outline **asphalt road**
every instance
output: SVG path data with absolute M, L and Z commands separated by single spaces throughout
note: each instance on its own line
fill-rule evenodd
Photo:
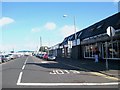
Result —
M 57 61 L 48 61 L 37 58 L 33 56 L 30 56 L 26 57 L 22 57 L 2 64 L 2 88 L 118 88 L 118 83 L 116 80 L 109 78 L 105 78 L 108 76 L 101 75 L 97 73 L 96 75 L 95 72 L 85 71 L 84 69 L 80 69 L 77 67 L 72 65 L 72 62 L 71 64 L 67 64 L 63 62 L 62 63 Z

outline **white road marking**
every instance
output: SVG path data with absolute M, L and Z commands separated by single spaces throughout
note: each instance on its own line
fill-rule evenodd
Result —
M 97 72 L 88 72 L 94 75 L 100 76 L 105 78 L 113 80 L 118 80 L 116 81 L 120 80 L 119 78 L 110 76 Z M 61 63 L 63 64 L 77 69 L 88 71 L 89 70 L 85 69 L 78 67 L 68 64 Z
M 64 70 L 65 73 L 69 74 L 70 72 L 68 70 Z
M 75 74 L 79 74 L 80 72 L 76 70 L 70 70 L 71 72 Z
M 79 86 L 81 85 L 84 86 L 82 85 L 87 86 L 100 85 L 98 86 L 107 85 L 119 85 L 120 83 L 120 82 L 116 82 L 104 83 L 21 83 L 21 79 L 22 79 L 23 72 L 20 72 L 19 77 L 17 83 L 17 85 L 26 86 L 70 86 L 68 85 L 73 86 L 73 85 L 76 86 L 80 85 Z M 28 58 L 27 58 L 24 64 L 26 64 Z M 73 67 L 75 67 L 74 65 Z M 25 66 L 24 65 L 24 67 L 25 67 Z M 23 67 L 22 66 L 22 68 L 23 68 Z
M 20 72 L 17 83 L 18 85 L 21 81 L 21 80 L 23 72 Z M 27 57 L 22 68 L 23 71 L 25 68 L 26 63 L 28 59 L 28 57 Z
M 59 74 L 63 74 L 65 73 L 61 70 L 56 70 L 56 73 Z
M 28 57 L 27 58 L 24 63 L 24 65 L 27 63 Z
M 23 65 L 22 70 L 24 70 L 25 66 L 26 65 Z
M 56 74 L 56 71 L 54 69 L 53 71 L 48 74 Z
M 82 85 L 87 86 L 100 85 L 100 86 L 105 85 L 119 85 L 119 83 L 117 82 L 114 82 L 110 83 L 17 83 L 17 85 L 28 86 L 62 86 L 60 85 L 65 86 L 70 86 L 68 85 L 73 86 L 74 85 L 75 86 L 79 85 L 80 87 L 80 85 L 84 86 Z
M 27 64 L 28 57 L 27 57 L 22 68 L 23 71 L 25 68 L 26 62 Z
M 23 72 L 20 72 L 19 77 L 17 82 L 17 86 L 21 81 L 21 80 Z

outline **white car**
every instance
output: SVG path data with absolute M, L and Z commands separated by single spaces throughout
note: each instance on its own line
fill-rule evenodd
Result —
M 5 55 L 6 60 L 9 61 L 10 59 L 10 55 L 8 54 L 9 55 Z
M 10 60 L 10 58 L 8 54 L 4 55 L 2 55 L 1 58 L 2 58 L 2 62 L 6 62 Z
M 11 60 L 12 59 L 15 59 L 19 57 L 17 56 L 19 55 L 14 54 L 10 55 Z

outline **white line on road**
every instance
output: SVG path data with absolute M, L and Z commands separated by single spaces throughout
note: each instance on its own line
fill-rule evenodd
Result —
M 56 70 L 56 73 L 59 74 L 63 74 L 65 73 L 61 70 Z
M 68 70 L 64 70 L 65 73 L 69 74 L 70 72 Z
M 120 82 L 116 82 L 104 83 L 22 83 L 21 81 L 23 73 L 24 72 L 20 72 L 19 77 L 17 83 L 17 85 L 26 86 L 70 86 L 68 85 L 73 86 L 74 85 L 75 86 L 82 85 L 86 86 L 90 86 L 99 85 L 99 86 L 106 85 L 119 85 L 120 83 Z M 27 64 L 26 63 L 28 58 L 27 58 L 24 64 Z M 71 66 L 73 65 L 68 65 Z M 26 67 L 24 65 L 23 66 Z M 75 67 L 74 65 L 73 67 Z M 24 67 L 22 67 L 22 68 L 23 68 Z
M 27 57 L 22 68 L 23 71 L 25 68 L 26 62 L 27 64 L 28 57 Z
M 21 81 L 21 77 L 22 79 L 23 72 L 20 72 L 17 83 L 17 86 Z M 26 63 L 28 59 L 28 57 L 27 57 L 22 68 L 23 71 L 25 68 Z
M 54 69 L 53 71 L 48 74 L 53 74 L 51 75 L 56 74 L 56 72 Z
M 65 86 L 70 86 L 68 85 L 72 86 L 75 85 L 73 86 L 80 85 L 90 86 L 97 85 L 101 85 L 99 86 L 104 85 L 118 85 L 120 83 L 116 82 L 111 82 L 113 83 L 17 83 L 17 85 L 28 86 L 62 86 L 60 85 Z
M 22 70 L 24 70 L 25 66 L 26 65 L 23 65 Z
M 21 80 L 23 72 L 20 72 L 19 77 L 17 82 L 17 86 L 21 81 Z
M 24 63 L 24 65 L 25 65 L 28 59 L 28 57 L 27 57 Z

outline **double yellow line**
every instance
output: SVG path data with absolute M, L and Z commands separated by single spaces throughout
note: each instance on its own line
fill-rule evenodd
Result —
M 110 76 L 97 72 L 89 72 L 89 73 L 97 76 L 101 76 L 101 77 L 113 80 L 120 81 L 120 79 L 116 77 Z M 89 70 L 82 68 L 74 66 L 69 64 L 66 64 L 62 63 L 65 65 L 69 66 L 82 70 L 89 71 Z
M 91 74 L 103 77 L 109 79 L 115 80 L 119 81 L 120 79 L 116 77 L 109 76 L 98 72 L 90 72 Z

